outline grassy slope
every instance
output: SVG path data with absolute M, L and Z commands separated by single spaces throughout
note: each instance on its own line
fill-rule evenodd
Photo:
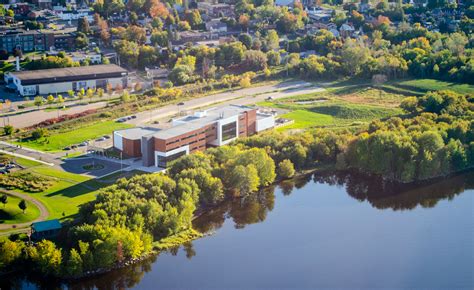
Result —
M 389 84 L 396 88 L 405 89 L 414 93 L 424 93 L 429 91 L 446 90 L 451 90 L 463 94 L 474 94 L 474 85 L 455 83 L 449 82 L 431 79 L 418 79 L 416 80 L 409 80 L 394 82 Z
M 344 127 L 352 125 L 359 126 L 372 120 L 393 116 L 403 113 L 398 107 L 401 101 L 407 96 L 418 96 L 433 90 L 452 90 L 461 94 L 474 93 L 474 86 L 466 84 L 460 84 L 430 79 L 420 79 L 416 80 L 397 80 L 388 82 L 376 87 L 369 81 L 352 80 L 332 82 L 324 85 L 327 91 L 313 94 L 302 95 L 289 98 L 258 103 L 259 106 L 272 107 L 291 111 L 280 116 L 282 117 L 295 120 L 294 124 L 283 127 L 282 129 L 302 129 L 312 127 Z M 325 102 L 318 102 L 311 104 L 298 104 L 298 101 L 308 101 L 325 99 Z
M 50 218 L 62 218 L 64 212 L 64 217 L 68 217 L 77 214 L 79 209 L 79 206 L 95 199 L 95 192 L 100 186 L 95 181 L 88 177 L 61 171 L 47 166 L 39 166 L 28 169 L 34 172 L 41 175 L 53 177 L 57 179 L 54 185 L 43 192 L 30 194 L 44 203 L 50 213 Z
M 23 223 L 31 221 L 37 218 L 40 214 L 39 209 L 31 202 L 27 201 L 27 208 L 24 214 L 18 205 L 21 200 L 20 198 L 14 196 L 8 195 L 8 201 L 4 208 L 3 203 L 0 207 L 0 223 L 11 224 L 19 223 Z
M 65 147 L 75 144 L 83 143 L 81 142 L 94 139 L 104 135 L 112 133 L 114 130 L 118 130 L 133 127 L 133 125 L 121 123 L 117 123 L 113 121 L 106 121 L 97 123 L 72 130 L 53 134 L 45 138 L 38 140 L 29 140 L 14 142 L 17 144 L 39 150 L 46 151 L 61 151 Z

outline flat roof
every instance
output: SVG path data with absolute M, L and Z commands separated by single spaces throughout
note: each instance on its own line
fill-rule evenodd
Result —
M 24 85 L 33 84 L 57 82 L 82 80 L 103 78 L 123 76 L 127 74 L 127 70 L 115 64 L 109 64 L 105 65 L 93 65 L 89 66 L 73 67 L 49 69 L 27 71 L 11 72 L 11 74 L 20 80 Z
M 62 226 L 58 219 L 52 219 L 54 220 L 50 220 L 32 223 L 32 227 L 35 232 L 41 232 L 51 230 L 55 230 L 60 229 L 63 227 Z
M 146 128 L 136 127 L 137 128 L 133 128 L 115 131 L 117 133 L 118 133 L 124 138 L 131 140 L 135 140 L 140 139 L 144 136 L 154 133 L 155 133 L 161 129 L 150 128 Z
M 153 134 L 153 137 L 161 139 L 167 139 L 179 136 L 195 130 L 197 130 L 205 126 L 216 122 L 220 119 L 228 118 L 233 116 L 237 116 L 247 111 L 255 110 L 254 109 L 246 106 L 228 105 L 228 106 L 212 108 L 201 112 L 205 112 L 205 115 L 201 117 L 194 115 L 185 116 L 185 117 L 172 120 L 175 122 L 183 122 L 180 124 L 178 124 L 169 128 L 161 130 Z

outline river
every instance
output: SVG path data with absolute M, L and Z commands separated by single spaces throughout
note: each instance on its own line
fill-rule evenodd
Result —
M 213 234 L 128 268 L 68 285 L 17 276 L 2 282 L 7 287 L 23 289 L 54 288 L 89 289 L 110 289 L 123 288 L 144 289 L 195 288 L 204 289 L 215 288 L 222 289 L 237 288 L 244 289 L 259 288 L 360 288 L 433 289 L 474 288 L 474 173 L 471 172 L 431 183 L 427 185 L 405 186 L 387 184 L 375 179 L 343 173 L 333 174 L 315 174 L 284 182 L 255 196 L 225 203 L 195 220 L 195 228 L 203 232 Z

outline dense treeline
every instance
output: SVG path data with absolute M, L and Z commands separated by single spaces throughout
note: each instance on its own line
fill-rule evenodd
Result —
M 176 161 L 171 167 L 168 174 L 153 174 L 136 176 L 129 179 L 121 179 L 115 184 L 101 190 L 94 201 L 81 208 L 78 221 L 80 225 L 72 227 L 57 244 L 51 241 L 45 240 L 34 245 L 20 241 L 6 240 L 0 243 L 0 270 L 29 266 L 33 270 L 43 274 L 61 277 L 79 277 L 91 271 L 110 268 L 123 262 L 139 258 L 150 253 L 154 246 L 153 241 L 165 240 L 176 235 L 183 240 L 182 233 L 192 231 L 192 219 L 196 209 L 214 205 L 223 200 L 226 195 L 242 195 L 257 191 L 261 187 L 273 183 L 276 176 L 274 162 L 262 148 L 244 149 L 234 146 L 210 150 L 206 153 L 199 153 L 186 156 Z
M 101 190 L 94 201 L 81 208 L 77 226 L 71 228 L 58 248 L 52 241 L 43 241 L 34 245 L 6 240 L 0 243 L 0 268 L 7 269 L 28 264 L 34 269 L 46 275 L 77 277 L 96 269 L 106 269 L 125 261 L 133 260 L 151 252 L 153 248 L 153 241 L 160 241 L 192 229 L 191 221 L 196 210 L 215 205 L 224 200 L 226 196 L 242 196 L 250 194 L 273 183 L 278 176 L 282 179 L 293 176 L 296 170 L 303 170 L 327 164 L 338 169 L 353 169 L 365 173 L 375 174 L 394 181 L 411 182 L 442 176 L 474 167 L 474 98 L 449 91 L 430 92 L 419 98 L 410 97 L 403 100 L 401 105 L 407 115 L 371 122 L 366 130 L 354 133 L 346 130 L 334 131 L 320 129 L 292 134 L 274 132 L 240 139 L 232 145 L 213 148 L 206 151 L 184 156 L 173 163 L 166 173 L 142 175 L 120 180 L 115 184 Z
M 405 99 L 401 106 L 407 111 L 407 115 L 402 117 L 393 117 L 384 121 L 377 120 L 370 123 L 368 130 L 354 134 L 347 131 L 338 131 L 316 130 L 298 134 L 289 135 L 281 133 L 273 133 L 239 140 L 238 142 L 248 147 L 266 148 L 272 158 L 277 162 L 286 159 L 290 160 L 298 168 L 313 167 L 318 164 L 329 164 L 341 169 L 353 168 L 365 172 L 380 175 L 388 179 L 404 182 L 412 182 L 442 176 L 474 167 L 474 98 L 470 96 L 464 96 L 449 91 L 429 92 L 419 99 L 412 97 Z

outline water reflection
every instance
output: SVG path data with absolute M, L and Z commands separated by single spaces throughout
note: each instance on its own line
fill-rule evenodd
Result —
M 314 182 L 344 187 L 347 193 L 352 197 L 360 201 L 367 201 L 374 207 L 378 209 L 407 210 L 411 210 L 419 206 L 426 208 L 434 207 L 440 200 L 446 199 L 450 200 L 466 190 L 474 188 L 474 172 L 470 172 L 452 177 L 448 179 L 442 179 L 424 184 L 412 185 L 401 184 L 384 181 L 378 177 L 369 177 L 359 174 L 343 172 L 337 173 L 318 173 L 313 176 Z
M 241 199 L 230 200 L 217 207 L 210 210 L 203 214 L 194 221 L 194 227 L 204 233 L 213 233 L 223 226 L 226 221 L 231 221 L 235 229 L 243 229 L 248 225 L 264 222 L 268 215 L 275 207 L 275 193 L 277 189 L 285 196 L 290 195 L 297 189 L 307 186 L 313 186 L 318 189 L 317 184 L 323 184 L 342 188 L 351 197 L 361 202 L 368 202 L 372 207 L 382 210 L 389 209 L 397 211 L 406 210 L 412 210 L 417 207 L 430 208 L 435 207 L 440 200 L 451 200 L 466 190 L 474 188 L 474 172 L 467 173 L 423 185 L 402 185 L 385 182 L 379 178 L 369 177 L 347 172 L 331 173 L 323 173 L 311 174 L 282 182 L 276 187 L 269 187 L 258 194 Z M 147 272 L 151 271 L 152 264 L 159 260 L 159 255 L 146 260 L 139 264 L 103 275 L 67 284 L 72 289 L 119 289 L 132 288 L 137 285 Z M 3 279 L 0 283 L 0 289 L 58 289 L 67 285 L 52 281 L 43 281 L 34 277 L 17 276 L 10 279 Z M 192 243 L 187 243 L 181 247 L 170 250 L 170 255 L 177 255 L 182 248 L 188 260 L 194 258 L 197 253 Z M 284 196 L 279 201 L 282 205 L 286 202 Z M 317 190 L 310 194 L 319 195 Z

